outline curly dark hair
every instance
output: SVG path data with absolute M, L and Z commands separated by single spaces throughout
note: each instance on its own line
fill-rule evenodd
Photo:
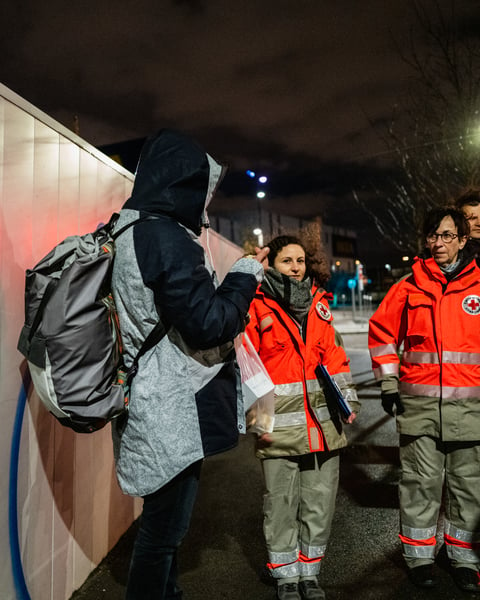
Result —
M 310 276 L 312 280 L 316 285 L 321 286 L 325 285 L 329 277 L 329 273 L 325 266 L 325 258 L 321 255 L 319 256 L 318 248 L 312 248 L 300 240 L 297 236 L 291 235 L 279 235 L 266 244 L 270 249 L 268 256 L 269 267 L 273 267 L 275 259 L 279 252 L 286 246 L 292 244 L 300 245 L 305 252 L 306 272 L 306 276 Z

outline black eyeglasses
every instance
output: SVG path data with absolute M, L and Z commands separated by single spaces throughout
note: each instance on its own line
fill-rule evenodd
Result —
M 433 233 L 426 236 L 426 241 L 430 243 L 436 243 L 437 239 L 440 238 L 444 243 L 448 244 L 452 242 L 455 238 L 459 238 L 457 234 L 449 233 L 450 232 L 446 232 L 442 233 Z

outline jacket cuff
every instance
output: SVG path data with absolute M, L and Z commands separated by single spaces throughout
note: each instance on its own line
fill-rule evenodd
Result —
M 398 377 L 394 375 L 387 375 L 382 378 L 381 383 L 381 392 L 388 394 L 394 393 L 398 393 L 399 381 Z
M 264 273 L 264 269 L 261 263 L 254 259 L 250 258 L 241 258 L 235 262 L 229 272 L 231 273 L 236 272 L 240 272 L 254 275 L 258 283 L 260 283 L 263 281 Z

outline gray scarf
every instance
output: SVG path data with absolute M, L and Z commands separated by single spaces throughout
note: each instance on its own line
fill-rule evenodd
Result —
M 459 266 L 461 262 L 459 258 L 457 261 L 448 265 L 444 266 L 440 266 L 440 270 L 446 274 L 455 272 Z
M 444 274 L 448 282 L 455 278 L 457 274 L 465 268 L 465 267 L 473 258 L 471 255 L 467 254 L 462 251 L 460 251 L 456 262 L 449 265 L 444 266 L 440 266 L 440 269 Z
M 264 280 L 260 288 L 261 291 L 275 300 L 301 324 L 309 311 L 312 302 L 311 285 L 311 279 L 308 277 L 301 281 L 298 281 L 281 273 L 274 268 L 270 268 L 266 271 Z

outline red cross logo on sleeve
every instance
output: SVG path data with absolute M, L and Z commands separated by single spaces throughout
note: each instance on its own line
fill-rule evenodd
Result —
M 323 319 L 327 321 L 328 321 L 332 320 L 332 316 L 330 311 L 323 303 L 319 302 L 318 302 L 316 306 L 316 310 L 319 316 Z
M 462 303 L 462 307 L 465 312 L 469 314 L 474 315 L 480 314 L 480 297 L 476 295 L 469 295 L 463 299 Z

